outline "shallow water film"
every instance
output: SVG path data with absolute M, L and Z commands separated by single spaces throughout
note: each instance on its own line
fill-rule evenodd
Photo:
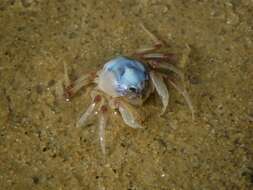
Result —
M 36 0 L 0 0 L 0 190 L 24 190 L 28 189 L 53 190 L 57 189 L 92 190 L 159 190 L 204 189 L 208 190 L 219 189 L 253 189 L 253 0 L 247 0 Z M 185 84 L 191 98 L 196 113 L 194 122 L 188 107 L 184 100 L 173 87 L 169 87 L 170 101 L 165 116 L 159 117 L 162 105 L 157 94 L 153 94 L 138 111 L 143 113 L 144 120 L 142 129 L 135 129 L 125 126 L 120 119 L 115 119 L 106 127 L 106 156 L 102 154 L 99 143 L 96 117 L 92 118 L 86 127 L 76 128 L 76 122 L 91 102 L 90 87 L 84 89 L 69 101 L 59 100 L 56 95 L 56 86 L 64 77 L 64 63 L 67 67 L 72 81 L 84 74 L 101 68 L 105 62 L 117 55 L 126 55 L 141 47 L 152 44 L 152 41 L 140 26 L 140 22 L 144 24 L 149 30 L 167 43 L 171 52 L 186 60 L 181 67 L 185 74 Z

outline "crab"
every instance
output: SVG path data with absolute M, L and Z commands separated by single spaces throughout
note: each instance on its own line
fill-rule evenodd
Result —
M 167 83 L 171 84 L 177 91 L 183 95 L 194 117 L 194 110 L 188 94 L 185 88 L 176 84 L 173 79 L 169 78 L 172 72 L 178 75 L 181 80 L 184 81 L 184 76 L 182 71 L 177 68 L 174 64 L 177 60 L 175 54 L 169 53 L 162 53 L 158 50 L 166 46 L 164 42 L 160 40 L 142 24 L 141 25 L 142 29 L 149 35 L 154 42 L 152 46 L 139 49 L 136 52 L 129 56 L 118 56 L 106 62 L 102 68 L 96 72 L 91 72 L 84 75 L 71 83 L 69 79 L 66 67 L 65 68 L 65 84 L 63 92 L 64 96 L 68 101 L 82 88 L 92 85 L 93 87 L 90 93 L 92 101 L 85 112 L 81 116 L 76 123 L 76 127 L 80 127 L 84 126 L 89 118 L 94 115 L 98 115 L 99 139 L 102 152 L 105 154 L 105 129 L 107 125 L 109 116 L 109 108 L 111 113 L 119 113 L 121 116 L 125 124 L 133 128 L 142 128 L 141 120 L 136 113 L 135 107 L 142 106 L 152 93 L 157 92 L 161 100 L 163 106 L 160 115 L 163 115 L 166 111 L 169 101 L 169 93 L 167 87 Z

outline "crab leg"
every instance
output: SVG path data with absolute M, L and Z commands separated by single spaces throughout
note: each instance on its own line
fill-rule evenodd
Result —
M 171 71 L 175 73 L 179 76 L 183 83 L 184 81 L 184 73 L 179 69 L 173 65 L 169 63 L 161 63 L 157 61 L 151 61 L 153 62 L 149 62 L 149 64 L 153 69 L 157 70 L 162 73 L 168 74 L 168 71 Z
M 186 102 L 187 103 L 192 115 L 192 120 L 195 120 L 195 113 L 192 103 L 190 99 L 190 97 L 185 88 L 182 87 L 173 82 L 172 80 L 168 79 L 168 80 L 173 87 L 183 96 Z
M 95 96 L 95 97 L 92 103 L 82 115 L 76 124 L 76 127 L 80 127 L 84 125 L 87 120 L 91 115 L 94 111 L 96 107 L 96 105 L 101 101 L 101 97 L 102 96 L 99 95 Z
M 107 122 L 108 118 L 106 113 L 107 111 L 107 107 L 104 105 L 102 105 L 100 111 L 102 112 L 99 115 L 99 138 L 101 149 L 103 154 L 105 155 L 105 129 Z
M 164 44 L 162 40 L 161 42 L 160 38 L 159 40 L 158 37 L 154 35 L 154 34 L 149 31 L 143 23 L 140 24 L 140 25 L 143 30 L 147 33 L 154 42 L 155 43 L 154 47 L 159 48 Z
M 177 62 L 177 58 L 175 54 L 171 53 L 147 53 L 139 55 L 140 58 L 147 60 L 163 62 L 169 62 L 173 63 Z
M 55 86 L 55 89 L 56 97 L 59 99 L 63 98 L 65 96 L 67 101 L 69 100 L 65 93 L 67 92 L 64 91 L 64 87 L 67 86 L 71 85 L 70 84 L 70 82 L 67 69 L 66 63 L 64 61 L 64 76 L 63 80 L 58 81 Z
M 158 45 L 154 45 L 152 46 L 142 47 L 137 49 L 136 51 L 135 49 L 134 55 L 140 56 L 140 57 L 145 54 L 149 52 L 151 52 L 159 49 L 160 47 Z
M 144 31 L 144 33 L 145 31 L 154 42 L 154 45 L 150 46 L 151 47 L 147 47 L 139 48 L 139 49 L 135 51 L 134 55 L 140 56 L 146 54 L 146 53 L 154 51 L 159 49 L 164 45 L 163 41 L 162 41 L 159 39 L 152 33 L 147 29 L 143 23 L 140 24 L 141 27 Z
M 92 74 L 86 74 L 88 75 L 84 75 L 75 81 L 74 82 L 71 89 L 71 92 L 74 94 L 77 92 L 83 87 L 91 83 L 92 83 L 92 78 L 93 78 Z
M 164 54 L 166 53 L 146 53 L 148 54 L 144 54 L 143 57 L 143 58 L 148 59 L 166 59 L 171 58 L 169 57 L 176 55 L 171 53 Z
M 123 121 L 129 126 L 133 128 L 142 128 L 142 127 L 135 119 L 132 113 L 128 110 L 121 106 L 119 106 L 119 111 L 121 114 Z
M 92 83 L 95 77 L 95 76 L 94 72 L 81 76 L 80 78 L 73 82 L 70 81 L 68 71 L 66 64 L 65 62 L 64 64 L 64 82 L 65 92 L 64 94 L 67 100 L 75 94 L 82 88 Z
M 65 94 L 66 98 L 70 98 L 71 97 L 75 94 L 82 88 L 85 86 L 86 86 L 92 83 L 93 81 L 94 76 L 93 73 L 91 74 L 84 75 L 65 88 L 66 89 Z
M 175 54 L 171 53 L 151 53 L 153 52 L 160 49 L 163 46 L 165 46 L 165 43 L 162 41 L 156 36 L 152 33 L 145 27 L 143 23 L 141 23 L 141 26 L 142 28 L 149 36 L 154 42 L 154 45 L 150 46 L 152 47 L 147 47 L 139 48 L 134 54 L 134 56 L 136 56 L 142 59 L 150 60 L 163 61 L 168 61 L 174 63 L 177 61 L 177 58 Z
M 169 100 L 169 93 L 161 75 L 157 74 L 156 74 L 152 71 L 151 70 L 150 75 L 151 79 L 153 84 L 154 84 L 155 88 L 156 89 L 158 93 L 161 98 L 163 104 L 163 108 L 161 113 L 159 114 L 162 115 L 165 113 Z
M 93 112 L 95 108 L 96 104 L 94 101 L 87 109 L 83 114 L 78 121 L 76 125 L 76 127 L 80 127 L 84 125 L 84 124 L 87 120 L 89 117 Z

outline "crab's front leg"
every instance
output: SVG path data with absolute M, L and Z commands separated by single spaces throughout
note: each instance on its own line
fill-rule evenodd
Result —
M 99 138 L 101 149 L 103 154 L 105 155 L 106 151 L 105 150 L 105 129 L 107 124 L 108 116 L 107 112 L 108 110 L 106 105 L 102 105 L 99 110 Z
M 98 132 L 99 134 L 99 139 L 102 152 L 105 156 L 105 130 L 107 123 L 108 117 L 107 110 L 107 105 L 105 104 L 105 100 L 101 95 L 95 94 L 97 92 L 93 92 L 92 94 L 94 97 L 92 102 L 85 112 L 82 115 L 76 124 L 76 127 L 80 127 L 85 125 L 86 121 L 94 114 L 97 112 L 98 116 L 99 126 Z
M 86 122 L 92 115 L 93 114 L 94 114 L 96 109 L 100 103 L 101 103 L 102 99 L 101 95 L 95 95 L 93 98 L 92 102 L 88 107 L 84 113 L 82 115 L 78 121 L 77 120 L 76 127 L 80 127 L 84 126 Z

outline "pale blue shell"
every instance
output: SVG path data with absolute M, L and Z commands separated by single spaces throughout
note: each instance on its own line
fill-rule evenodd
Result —
M 122 96 L 127 95 L 129 92 L 138 94 L 142 94 L 145 87 L 145 82 L 150 79 L 149 78 L 148 71 L 146 67 L 141 63 L 136 60 L 121 56 L 120 56 L 111 60 L 104 65 L 104 70 L 107 72 L 113 72 L 116 79 L 116 91 Z

